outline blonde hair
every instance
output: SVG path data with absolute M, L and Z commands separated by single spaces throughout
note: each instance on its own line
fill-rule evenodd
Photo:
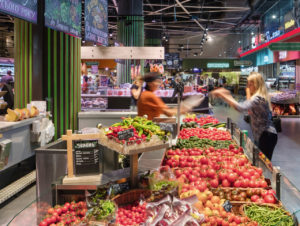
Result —
M 263 76 L 260 73 L 256 72 L 251 72 L 247 80 L 249 81 L 247 82 L 253 82 L 255 89 L 256 90 L 254 94 L 251 94 L 251 97 L 259 96 L 264 98 L 268 103 L 270 110 L 271 108 L 270 98 L 265 83 Z

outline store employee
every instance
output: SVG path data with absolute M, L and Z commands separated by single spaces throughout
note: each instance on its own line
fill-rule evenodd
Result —
M 2 114 L 6 114 L 7 112 L 7 108 L 13 109 L 14 107 L 14 95 L 12 89 L 12 87 L 10 85 L 6 84 L 4 79 L 2 78 L 1 77 L 0 83 L 0 87 L 1 91 L 7 91 L 6 93 L 3 97 L 4 101 L 8 104 L 5 110 L 0 110 L 1 115 Z
M 158 97 L 153 93 L 157 90 L 161 83 L 161 78 L 160 74 L 153 72 L 145 75 L 144 80 L 146 82 L 146 86 L 144 91 L 142 93 L 138 101 L 138 116 L 142 116 L 147 115 L 149 120 L 151 120 L 155 117 L 159 117 L 162 113 L 170 117 L 176 114 L 177 113 L 177 109 L 173 108 L 174 109 L 169 108 L 162 100 L 162 99 Z M 181 113 L 185 113 L 186 111 L 182 106 Z

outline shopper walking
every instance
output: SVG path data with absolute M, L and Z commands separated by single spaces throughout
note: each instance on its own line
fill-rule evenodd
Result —
M 6 75 L 2 77 L 2 82 L 7 84 L 10 85 L 13 83 L 13 78 L 12 73 L 9 69 L 7 72 L 7 75 Z
M 266 155 L 268 159 L 272 159 L 273 152 L 275 147 L 277 143 L 277 133 L 272 121 L 271 106 L 269 97 L 265 83 L 263 78 L 261 74 L 256 72 L 252 72 L 248 78 L 248 90 L 247 92 L 250 98 L 243 102 L 239 103 L 234 99 L 228 90 L 221 88 L 215 90 L 210 93 L 213 95 L 222 98 L 226 102 L 232 107 L 241 112 L 248 112 L 250 117 L 250 123 L 254 138 L 256 144 L 262 152 Z
M 144 76 L 144 81 L 146 82 L 146 86 L 145 89 L 138 100 L 138 115 L 141 116 L 147 115 L 148 119 L 152 120 L 154 117 L 158 117 L 162 114 L 164 114 L 170 117 L 176 114 L 178 109 L 174 108 L 170 108 L 163 102 L 161 98 L 158 97 L 153 93 L 157 90 L 161 83 L 161 78 L 160 74 L 153 72 L 151 72 Z M 181 113 L 185 113 L 186 109 L 182 106 Z

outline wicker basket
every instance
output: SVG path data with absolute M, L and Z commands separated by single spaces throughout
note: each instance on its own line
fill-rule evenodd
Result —
M 142 189 L 134 189 L 122 194 L 116 196 L 111 200 L 113 201 L 118 205 L 116 206 L 121 206 L 132 203 L 140 199 L 141 196 L 144 196 L 146 199 L 151 196 L 151 192 L 150 190 Z
M 274 209 L 278 208 L 282 208 L 282 206 L 277 204 L 272 204 L 266 203 L 262 204 L 252 203 L 246 203 L 242 205 L 241 205 L 239 209 L 240 215 L 245 216 L 246 216 L 245 211 L 244 213 L 244 208 L 249 205 L 255 204 L 261 206 L 266 206 Z M 286 214 L 290 216 L 292 215 L 290 213 L 286 211 Z

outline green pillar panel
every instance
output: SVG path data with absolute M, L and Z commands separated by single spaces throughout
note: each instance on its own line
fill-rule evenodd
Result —
M 144 21 L 143 17 L 139 16 L 127 16 L 125 17 L 120 17 L 120 18 L 117 25 L 118 25 L 118 30 L 117 37 L 119 42 L 125 46 L 144 46 Z M 118 64 L 118 81 L 121 83 L 130 83 L 132 82 L 131 75 L 131 65 L 137 65 L 139 62 L 141 65 L 141 72 L 143 75 L 144 62 L 143 60 L 139 61 L 137 61 L 125 60 L 124 64 Z
M 14 104 L 14 108 L 25 108 L 32 99 L 32 39 L 32 24 L 28 22 L 24 21 L 20 19 L 15 19 L 14 26 L 14 41 L 15 49 L 14 47 L 15 63 L 15 91 Z
M 47 31 L 47 76 L 48 88 L 47 92 L 48 98 L 52 100 L 52 108 L 49 106 L 52 112 L 55 126 L 55 139 L 61 137 L 61 135 L 65 134 L 68 129 L 76 130 L 77 128 L 78 113 L 80 110 L 80 91 L 81 93 L 80 84 L 80 52 L 81 44 L 80 39 L 72 37 L 66 34 L 52 30 L 48 28 Z

